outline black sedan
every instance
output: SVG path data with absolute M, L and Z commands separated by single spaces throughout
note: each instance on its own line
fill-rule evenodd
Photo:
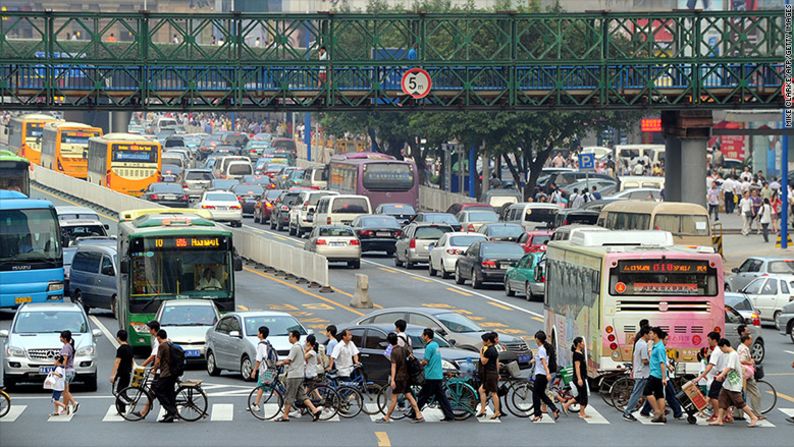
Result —
M 394 217 L 402 225 L 407 225 L 417 214 L 413 206 L 408 204 L 396 203 L 386 203 L 378 206 L 375 211 L 375 214 L 386 215 Z
M 422 223 L 445 224 L 451 226 L 455 232 L 461 231 L 462 226 L 458 219 L 453 215 L 449 213 L 437 213 L 419 212 L 411 222 Z
M 179 207 L 188 208 L 190 200 L 189 196 L 184 190 L 180 184 L 176 183 L 168 183 L 161 182 L 150 184 L 142 198 L 151 202 L 170 207 Z
M 504 241 L 517 242 L 518 240 L 526 231 L 522 225 L 514 223 L 489 223 L 482 226 L 478 231 L 480 233 L 486 235 L 487 238 L 492 241 Z
M 524 249 L 518 244 L 511 242 L 503 242 L 484 241 L 473 243 L 459 259 L 455 271 L 455 280 L 457 284 L 463 284 L 467 279 L 471 280 L 473 289 L 481 288 L 485 282 L 493 282 L 503 284 L 506 270 L 516 264 L 525 254 Z
M 240 184 L 233 187 L 231 190 L 237 197 L 242 207 L 242 211 L 243 215 L 249 215 L 253 216 L 257 201 L 259 200 L 264 193 L 264 188 L 257 184 Z
M 390 254 L 394 253 L 396 241 L 402 233 L 400 224 L 394 217 L 386 215 L 364 215 L 355 218 L 351 224 L 361 243 L 362 252 L 371 251 L 384 251 Z

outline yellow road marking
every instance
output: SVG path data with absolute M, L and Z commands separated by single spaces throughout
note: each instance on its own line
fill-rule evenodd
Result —
M 488 301 L 488 304 L 501 309 L 509 311 L 513 310 L 513 309 L 509 307 L 496 302 L 490 301 Z
M 42 193 L 48 195 L 55 197 L 59 200 L 65 201 L 65 202 L 73 204 L 73 205 L 85 208 L 90 208 L 85 205 L 67 198 L 57 195 L 55 195 L 33 185 L 31 185 L 31 188 L 37 190 Z M 106 218 L 115 222 L 119 221 L 118 217 L 114 217 L 92 209 L 96 214 Z
M 379 267 L 379 270 L 390 273 L 397 273 L 397 271 L 387 268 L 383 267 Z
M 471 316 L 467 317 L 475 321 L 482 321 L 486 319 L 484 317 L 476 316 Z
M 779 391 L 775 394 L 777 394 L 777 396 L 788 401 L 793 402 L 794 402 L 794 397 L 788 395 L 780 392 Z M 772 394 L 772 391 L 766 391 L 770 394 Z
M 274 277 L 268 274 L 246 267 L 244 267 L 244 270 L 288 287 L 298 291 L 303 294 L 312 297 L 336 307 L 340 308 L 359 316 L 364 316 L 365 314 L 357 310 L 330 299 L 308 291 L 298 286 Z
M 545 319 L 537 317 L 533 316 L 530 318 L 532 319 L 539 322 L 543 323 Z
M 427 303 L 422 305 L 422 307 L 434 308 L 447 309 L 451 309 L 454 307 L 450 305 L 445 303 Z
M 298 308 L 292 305 L 288 304 L 270 304 L 269 303 L 268 308 L 272 310 L 283 311 L 296 311 L 299 309 Z
M 387 433 L 385 432 L 375 432 L 375 435 L 378 441 L 378 447 L 391 447 L 391 444 Z
M 471 297 L 472 295 L 472 294 L 465 292 L 459 290 L 451 287 L 448 287 L 447 290 L 452 292 L 455 293 L 459 294 L 463 296 Z
M 424 278 L 418 277 L 411 277 L 414 279 L 418 281 L 419 281 L 427 283 L 432 283 L 433 281 Z
M 320 318 L 309 318 L 307 319 L 302 319 L 303 322 L 310 323 L 329 323 L 329 320 Z
M 509 329 L 500 329 L 500 332 L 512 335 L 529 335 L 524 331 L 516 329 L 511 329 L 507 328 Z
M 332 290 L 343 295 L 347 296 L 351 298 L 354 296 L 348 292 L 342 290 L 335 287 L 332 287 Z
M 328 326 L 325 324 L 309 324 L 307 325 L 309 328 L 321 330 L 326 330 L 324 329 Z
M 308 303 L 306 304 L 302 304 L 302 307 L 312 310 L 331 310 L 334 308 L 333 307 L 327 304 L 323 303 Z M 311 313 L 303 312 L 300 313 L 303 314 L 311 315 Z
M 246 306 L 241 304 L 238 304 L 237 307 L 239 310 L 243 311 L 247 311 L 250 309 Z
M 507 326 L 506 324 L 495 322 L 483 322 L 485 323 L 480 323 L 480 326 L 488 328 L 506 328 Z

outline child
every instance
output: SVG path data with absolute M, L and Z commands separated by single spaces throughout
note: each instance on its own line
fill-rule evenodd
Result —
M 59 355 L 55 359 L 56 368 L 53 372 L 52 391 L 53 413 L 49 416 L 58 416 L 62 414 L 64 409 L 68 415 L 69 413 L 69 409 L 65 404 L 60 401 L 65 387 L 65 379 L 64 360 L 63 356 Z
M 706 346 L 700 349 L 697 355 L 697 359 L 699 364 L 699 375 L 701 375 L 705 369 L 708 363 L 709 354 L 709 350 Z M 704 378 L 697 382 L 697 385 L 704 396 L 707 395 L 707 379 Z

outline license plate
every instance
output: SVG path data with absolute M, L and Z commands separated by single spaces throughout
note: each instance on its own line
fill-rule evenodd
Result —
M 530 362 L 531 358 L 531 355 L 527 354 L 520 354 L 518 357 L 518 362 L 521 363 L 526 363 Z
M 48 374 L 53 371 L 54 371 L 55 367 L 56 366 L 41 366 L 39 369 L 39 373 L 42 374 Z
M 336 247 L 340 246 L 344 246 L 347 244 L 344 242 L 330 242 L 329 245 L 332 246 Z
M 228 207 L 224 206 L 216 206 L 216 209 L 219 210 L 227 210 Z
M 502 269 L 506 269 L 512 266 L 512 264 L 510 263 L 500 263 L 500 268 Z
M 376 236 L 381 237 L 390 237 L 391 235 L 391 233 L 389 232 L 378 232 L 377 231 Z
M 165 195 L 163 196 L 165 200 L 175 200 L 176 198 L 176 196 L 174 195 Z
M 28 303 L 32 302 L 32 297 L 28 296 L 24 296 L 26 297 L 18 297 L 15 299 L 15 303 L 20 304 L 24 303 Z
M 200 351 L 198 350 L 185 350 L 184 353 L 186 358 L 197 358 L 201 356 Z

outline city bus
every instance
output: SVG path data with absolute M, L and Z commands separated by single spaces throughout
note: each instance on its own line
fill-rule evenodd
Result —
M 82 123 L 57 121 L 48 123 L 43 128 L 41 151 L 41 165 L 49 169 L 57 171 L 76 178 L 86 179 L 88 168 L 87 158 L 89 138 L 100 136 L 104 133 L 101 128 L 90 126 Z
M 712 331 L 724 332 L 723 258 L 710 247 L 683 247 L 674 245 L 672 234 L 661 231 L 583 231 L 573 235 L 570 241 L 552 241 L 548 244 L 544 306 L 545 329 L 554 345 L 561 366 L 569 366 L 572 362 L 570 348 L 573 338 L 580 336 L 585 339 L 588 375 L 594 379 L 607 372 L 622 369 L 624 364 L 632 362 L 634 338 L 641 319 L 647 319 L 651 326 L 659 326 L 669 333 L 668 354 L 679 362 L 685 373 L 697 373 L 697 352 L 707 345 L 707 334 Z
M 660 230 L 672 233 L 675 243 L 682 245 L 712 246 L 712 232 L 707 211 L 703 206 L 695 204 L 682 202 L 665 202 L 630 200 L 620 200 L 603 206 L 596 224 L 610 230 Z
M 59 224 L 55 208 L 51 202 L 43 200 L 32 200 L 20 192 L 0 189 L 0 309 L 13 309 L 24 303 L 57 302 L 63 301 L 64 279 L 63 257 Z
M 29 197 L 30 195 L 30 173 L 29 175 L 30 164 L 28 160 L 17 155 L 10 151 L 4 150 L 0 150 L 0 190 L 8 190 L 20 192 Z
M 161 166 L 161 159 L 162 147 L 160 143 L 140 135 L 124 133 L 112 133 L 101 136 L 90 138 L 88 145 L 88 181 L 104 186 L 119 192 L 138 197 L 142 195 L 150 184 L 159 181 Z
M 12 118 L 9 125 L 8 145 L 21 156 L 27 159 L 35 165 L 39 165 L 41 160 L 41 141 L 44 124 L 58 120 L 51 115 L 34 113 L 17 116 Z
M 418 208 L 419 177 L 415 163 L 409 160 L 401 161 L 389 155 L 369 152 L 357 152 L 333 155 L 329 164 L 328 189 L 336 191 L 342 194 L 363 195 L 369 198 L 373 209 L 384 203 L 404 203 Z
M 152 320 L 161 303 L 166 300 L 190 298 L 212 300 L 221 312 L 235 311 L 235 289 L 234 272 L 242 270 L 242 262 L 235 254 L 231 230 L 210 220 L 211 216 L 208 211 L 198 210 L 160 208 L 121 212 L 118 228 L 118 250 L 120 274 L 117 278 L 118 301 L 115 306 L 119 327 L 128 331 L 130 344 L 135 348 L 149 348 L 150 339 L 146 322 Z M 204 275 L 209 275 L 221 285 L 202 289 L 199 285 Z

